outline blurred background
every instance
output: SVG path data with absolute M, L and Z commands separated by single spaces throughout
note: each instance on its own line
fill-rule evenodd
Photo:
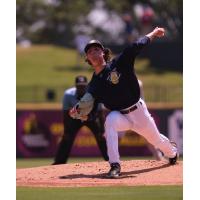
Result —
M 74 86 L 74 80 L 77 75 L 84 75 L 90 80 L 92 73 L 92 69 L 84 61 L 83 49 L 85 45 L 89 40 L 94 38 L 99 40 L 116 55 L 127 45 L 142 36 L 153 30 L 157 25 L 166 28 L 166 35 L 164 38 L 155 40 L 149 47 L 145 49 L 137 59 L 135 65 L 136 72 L 143 85 L 144 98 L 160 130 L 166 135 L 177 142 L 182 155 L 182 114 L 183 79 L 182 75 L 183 63 L 183 2 L 180 0 L 142 0 L 138 1 L 128 0 L 121 1 L 107 0 L 95 0 L 97 1 L 83 0 L 16 0 L 16 53 L 17 57 L 16 62 L 16 82 L 17 142 L 17 158 L 53 157 L 63 132 L 61 105 L 63 94 L 66 89 Z M 72 156 L 95 157 L 100 155 L 93 137 L 87 128 L 83 127 L 75 141 L 71 154 Z M 126 156 L 150 156 L 152 155 L 142 138 L 126 134 L 120 144 L 121 155 Z M 37 127 L 34 132 L 32 133 L 33 127 Z

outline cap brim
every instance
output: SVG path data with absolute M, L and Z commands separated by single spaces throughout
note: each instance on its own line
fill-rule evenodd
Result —
M 84 50 L 86 54 L 90 47 L 91 48 L 93 46 L 97 46 L 101 48 L 103 51 L 104 48 L 101 44 L 97 43 L 94 43 L 86 45 L 85 49 Z

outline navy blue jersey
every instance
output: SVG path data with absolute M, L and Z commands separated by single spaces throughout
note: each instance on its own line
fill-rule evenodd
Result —
M 137 78 L 135 74 L 134 65 L 135 58 L 146 45 L 150 43 L 150 39 L 146 36 L 144 36 L 124 49 L 122 53 L 121 53 L 109 63 L 107 63 L 106 67 L 97 75 L 94 73 L 87 89 L 88 92 L 91 93 L 94 98 L 99 102 L 104 104 L 107 109 L 114 110 L 121 110 L 126 108 L 138 102 L 140 95 L 140 91 L 139 84 Z

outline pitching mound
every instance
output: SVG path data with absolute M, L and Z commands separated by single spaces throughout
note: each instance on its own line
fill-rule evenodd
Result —
M 176 165 L 172 166 L 163 161 L 145 160 L 134 160 L 130 161 L 121 161 L 122 175 L 117 179 L 107 179 L 105 176 L 110 168 L 108 162 L 91 162 L 71 164 L 56 165 L 22 169 L 16 169 L 16 186 L 25 186 L 48 187 L 76 187 L 109 186 L 125 186 L 148 185 L 183 185 L 183 164 L 180 160 Z

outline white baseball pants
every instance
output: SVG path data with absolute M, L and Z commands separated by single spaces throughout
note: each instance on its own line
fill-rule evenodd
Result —
M 150 143 L 156 148 L 161 150 L 164 154 L 166 157 L 171 158 L 175 157 L 177 150 L 170 142 L 168 138 L 161 134 L 159 132 L 153 118 L 151 116 L 147 109 L 145 102 L 141 99 L 135 104 L 137 107 L 137 109 L 127 114 L 122 114 L 118 111 L 112 111 L 107 115 L 105 123 L 105 135 L 107 144 L 107 148 L 109 159 L 109 163 L 120 163 L 120 158 L 118 148 L 118 132 L 130 130 L 132 130 L 136 132 L 142 136 Z

